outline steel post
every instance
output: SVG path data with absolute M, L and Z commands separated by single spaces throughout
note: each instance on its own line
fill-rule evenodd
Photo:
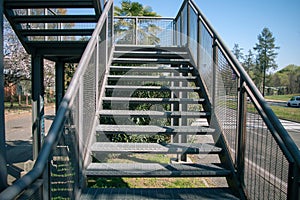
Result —
M 56 72 L 54 73 L 56 74 L 55 78 L 55 82 L 56 102 L 56 112 L 64 95 L 64 74 L 65 70 L 64 65 L 65 63 L 61 61 L 57 61 L 55 67 Z
M 0 37 L 0 173 L 0 192 L 4 190 L 7 186 L 7 165 L 6 167 L 7 161 L 6 153 L 5 134 L 5 119 L 4 110 L 5 112 L 4 105 L 4 75 L 3 70 L 4 72 L 3 57 L 3 0 L 1 0 L 0 3 L 0 32 L 1 30 Z
M 45 134 L 44 119 L 44 87 L 43 80 L 44 82 L 43 63 L 43 57 L 40 55 L 32 55 L 32 70 L 31 68 L 32 74 L 32 124 L 33 146 L 33 157 L 34 161 L 36 159 L 41 148 L 43 138 Z
M 247 112 L 247 96 L 245 91 L 244 82 L 241 78 L 240 80 L 239 91 L 239 103 L 237 120 L 238 120 L 237 138 L 238 138 L 236 159 L 237 175 L 241 184 L 244 186 L 244 178 L 245 162 L 245 158 L 246 138 L 246 132 Z

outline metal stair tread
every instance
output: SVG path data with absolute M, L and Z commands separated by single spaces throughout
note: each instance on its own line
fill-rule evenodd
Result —
M 173 76 L 155 75 L 150 76 L 140 75 L 109 75 L 107 76 L 109 80 L 145 80 L 143 81 L 152 80 L 166 80 L 170 81 L 175 80 L 195 80 L 198 78 L 194 76 Z
M 108 153 L 142 153 L 163 154 L 167 154 L 186 153 L 191 154 L 212 153 L 219 153 L 223 150 L 220 148 L 213 145 L 215 144 L 197 143 L 170 143 L 166 144 L 152 143 L 127 143 L 101 142 L 97 142 L 92 145 L 91 149 L 95 154 L 95 152 Z
M 148 63 L 165 64 L 180 64 L 189 65 L 191 61 L 190 59 L 173 59 L 155 58 L 113 58 L 113 63 L 133 63 L 131 64 L 140 63 Z
M 122 85 L 106 85 L 106 89 L 111 90 L 111 89 L 115 90 L 130 91 L 148 90 L 150 91 L 150 90 L 154 91 L 158 90 L 167 91 L 188 91 L 192 92 L 197 91 L 201 89 L 200 87 L 180 87 L 162 86 L 140 86 Z
M 95 5 L 93 0 L 63 0 L 65 1 L 57 0 L 46 1 L 36 0 L 8 0 L 10 1 L 5 1 L 5 6 L 11 8 L 57 8 L 94 8 Z
M 153 51 L 153 50 L 155 51 L 160 50 L 158 51 L 176 52 L 187 52 L 187 48 L 185 47 L 180 47 L 176 45 L 172 46 L 166 46 L 148 45 L 132 45 L 116 44 L 115 49 L 115 51 Z
M 202 99 L 183 98 L 147 98 L 121 97 L 103 97 L 102 100 L 105 103 L 110 102 L 117 103 L 115 102 L 122 103 L 146 103 L 144 102 L 151 103 L 186 103 L 193 104 L 202 103 L 206 100 Z
M 202 133 L 204 134 L 209 133 L 213 133 L 215 130 L 211 128 L 200 126 L 165 126 L 145 125 L 107 125 L 101 124 L 96 127 L 96 132 L 99 133 L 117 133 L 138 134 L 160 134 L 158 133 L 165 134 L 173 134 L 177 133 L 184 134 L 195 134 Z
M 230 175 L 231 173 L 230 171 L 216 165 L 212 164 L 171 164 L 149 163 L 90 163 L 85 172 L 86 176 L 109 177 L 225 177 Z
M 170 58 L 174 59 L 175 58 L 180 59 L 184 59 L 188 57 L 188 53 L 186 52 L 177 52 L 161 51 L 157 50 L 145 51 L 144 50 L 138 51 L 120 51 L 116 50 L 115 52 L 114 50 L 114 57 L 117 58 L 156 58 Z
M 145 67 L 143 66 L 110 66 L 110 71 L 125 71 L 142 72 L 170 72 L 189 71 L 193 70 L 193 67 L 180 67 L 162 66 L 157 66 L 159 67 L 152 66 L 148 67 L 150 66 Z
M 160 111 L 146 110 L 148 111 L 142 110 L 102 110 L 97 113 L 101 115 L 99 116 L 111 116 L 118 117 L 116 116 L 123 117 L 133 117 L 131 116 L 140 117 L 146 116 L 155 117 L 199 117 L 207 117 L 211 115 L 207 112 L 203 112 L 199 111 L 200 112 L 188 111 Z
M 99 199 L 104 200 L 136 199 L 151 200 L 160 199 L 185 200 L 189 200 L 193 199 L 194 200 L 198 199 L 205 200 L 213 200 L 217 199 L 228 200 L 238 200 L 239 198 L 235 196 L 233 192 L 230 188 L 226 187 L 214 187 L 212 188 L 87 188 L 83 190 L 80 199 L 85 200 Z

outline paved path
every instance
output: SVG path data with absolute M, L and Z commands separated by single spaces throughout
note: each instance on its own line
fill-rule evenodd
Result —
M 280 120 L 282 124 L 293 139 L 297 145 L 300 150 L 300 123 L 293 122 L 285 120 Z
M 25 111 L 21 113 L 9 113 L 5 115 L 6 140 L 7 150 L 7 162 L 9 165 L 8 171 L 9 175 L 8 180 L 9 184 L 20 177 L 24 170 L 29 170 L 32 165 L 32 143 L 31 122 L 32 120 L 31 115 L 31 111 Z M 55 106 L 49 106 L 45 108 L 45 129 L 47 133 L 51 125 L 53 116 L 55 112 Z

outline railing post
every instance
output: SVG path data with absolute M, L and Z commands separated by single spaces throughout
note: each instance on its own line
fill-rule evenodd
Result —
M 212 91 L 212 109 L 213 113 L 215 111 L 216 103 L 216 96 L 217 88 L 216 90 L 217 80 L 217 76 L 218 60 L 218 50 L 217 39 L 215 36 L 213 39 L 212 49 L 213 47 L 213 64 L 212 62 L 213 68 L 213 78 L 212 82 L 213 80 L 212 88 L 213 86 Z
M 196 62 L 198 63 L 196 63 L 198 67 L 199 72 L 200 70 L 200 60 L 201 44 L 201 35 L 202 31 L 201 22 L 199 14 L 198 13 L 197 20 L 197 31 L 198 29 L 197 34 L 197 58 Z
M 186 15 L 187 19 L 187 46 L 191 52 L 190 45 L 191 44 L 190 37 L 190 30 L 191 26 L 190 21 L 190 7 L 189 2 L 188 0 L 186 5 L 187 7 L 187 17 Z
M 299 199 L 300 195 L 300 170 L 299 166 L 298 166 L 294 163 L 293 163 L 289 165 L 289 173 L 288 184 L 288 188 L 287 199 Z
M 241 183 L 243 187 L 244 185 L 244 176 L 245 160 L 245 156 L 246 136 L 246 132 L 247 112 L 247 96 L 245 90 L 244 81 L 241 77 L 240 80 L 239 93 L 238 110 L 238 114 L 237 118 L 238 122 L 237 137 L 238 138 L 236 160 L 237 176 Z
M 135 45 L 138 45 L 138 17 L 136 17 L 135 20 Z

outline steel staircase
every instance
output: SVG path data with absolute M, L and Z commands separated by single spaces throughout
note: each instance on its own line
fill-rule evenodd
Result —
M 206 100 L 202 96 L 202 88 L 197 85 L 197 76 L 187 52 L 184 48 L 173 47 L 161 48 L 134 46 L 116 46 L 113 61 L 106 79 L 105 91 L 102 98 L 102 108 L 99 113 L 100 123 L 96 129 L 97 141 L 93 143 L 91 148 L 94 161 L 87 166 L 84 174 L 88 177 L 104 177 L 108 178 L 117 177 L 150 177 L 154 178 L 161 177 L 167 178 L 200 177 L 229 177 L 233 174 L 220 163 L 214 163 L 215 159 L 208 159 L 212 163 L 207 163 L 199 161 L 194 162 L 189 159 L 184 158 L 186 154 L 196 157 L 200 155 L 212 156 L 222 154 L 222 148 L 218 147 L 213 140 L 215 130 L 209 127 L 210 112 L 203 109 Z M 94 189 L 90 188 L 85 191 L 82 198 L 91 199 L 203 199 L 208 198 L 237 199 L 232 190 L 228 188 L 204 188 L 192 189 L 186 188 L 165 190 L 161 188 L 153 189 Z M 169 163 L 137 162 L 126 161 L 122 162 L 103 162 L 99 157 L 111 154 L 121 155 L 140 154 L 151 154 L 176 155 Z M 168 135 L 172 141 L 164 141 L 160 143 L 151 143 L 127 141 L 117 142 L 116 139 L 125 135 Z M 133 110 L 139 105 L 150 105 L 150 110 Z M 149 123 L 138 125 L 137 119 L 149 119 Z M 148 92 L 158 97 L 144 97 Z M 169 105 L 167 110 L 163 109 L 162 105 Z M 160 110 L 152 109 L 154 106 L 161 108 Z M 161 119 L 170 123 L 161 123 Z M 207 143 L 207 137 L 212 139 Z M 145 95 L 139 96 L 140 92 Z M 196 123 L 201 120 L 202 124 Z M 190 142 L 193 138 L 194 142 Z
M 32 57 L 32 78 L 33 120 L 32 127 L 35 159 L 33 168 L 10 186 L 6 185 L 7 173 L 1 170 L 0 183 L 0 199 L 9 200 L 16 199 L 181 199 L 299 199 L 300 167 L 300 151 L 295 143 L 266 102 L 247 73 L 229 50 L 193 0 L 184 0 L 176 18 L 123 16 L 114 17 L 114 0 L 3 0 L 3 12 L 26 50 Z M 123 180 L 123 178 L 176 179 L 189 178 L 193 180 L 214 180 L 217 184 L 208 184 L 204 187 L 164 188 L 154 185 L 155 188 L 127 188 L 116 186 L 110 188 L 94 185 L 89 183 L 99 180 L 109 181 L 113 179 Z M 43 59 L 50 59 L 56 63 L 56 94 L 57 111 L 56 116 L 46 136 L 42 137 L 45 114 L 43 110 Z M 78 65 L 66 92 L 65 90 L 65 63 L 78 63 Z M 0 141 L 1 157 L 5 158 L 5 141 Z M 63 13 L 60 9 L 67 11 L 77 9 L 82 14 Z M 0 169 L 7 169 L 6 163 L 1 162 Z M 157 156 L 163 157 L 163 160 L 153 159 Z

